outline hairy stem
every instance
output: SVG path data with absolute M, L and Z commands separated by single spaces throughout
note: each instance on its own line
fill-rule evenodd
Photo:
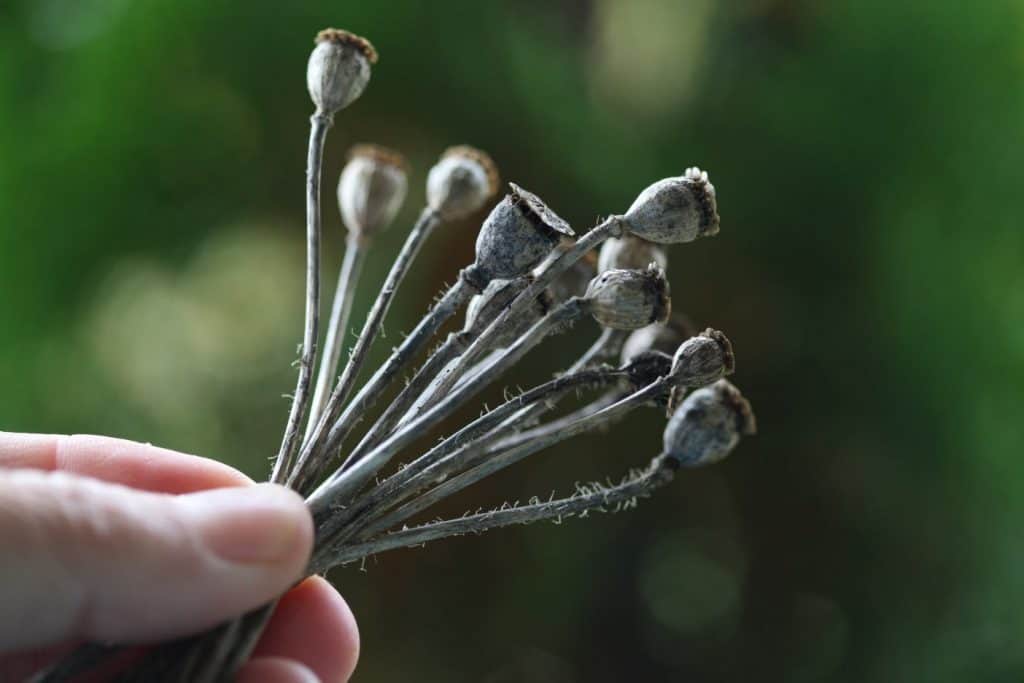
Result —
M 530 437 L 502 447 L 495 447 L 486 439 L 478 439 L 411 477 L 394 495 L 374 497 L 374 504 L 362 514 L 364 522 L 354 529 L 357 540 L 364 540 L 395 526 L 442 500 L 473 484 L 534 454 L 578 435 L 604 427 L 620 420 L 633 410 L 667 394 L 666 385 L 661 380 L 600 409 L 566 422 L 557 430 L 548 429 L 536 432 Z M 398 509 L 383 515 L 378 513 L 436 484 L 434 488 Z M 448 480 L 451 473 L 466 470 Z M 382 489 L 389 485 L 386 481 L 381 484 Z
M 557 520 L 591 511 L 631 505 L 636 498 L 647 497 L 656 489 L 672 481 L 677 466 L 675 461 L 660 454 L 653 459 L 647 469 L 641 473 L 628 475 L 620 484 L 611 487 L 595 484 L 582 488 L 577 495 L 546 502 L 534 502 L 524 506 L 501 509 L 433 523 L 392 533 L 370 541 L 338 548 L 324 563 L 329 566 L 347 563 L 389 550 L 420 545 L 447 537 L 482 532 L 490 529 L 545 520 Z
M 327 469 L 335 455 L 352 429 L 373 406 L 385 390 L 399 375 L 402 370 L 445 322 L 453 316 L 462 305 L 479 290 L 460 276 L 459 280 L 447 290 L 437 303 L 355 396 L 329 430 L 321 445 L 317 449 L 317 458 L 307 472 L 300 491 L 306 493 L 311 483 Z M 314 444 L 310 443 L 306 448 L 311 448 Z
M 387 439 L 365 457 L 346 470 L 329 479 L 308 498 L 310 505 L 316 515 L 323 515 L 330 507 L 347 504 L 354 496 L 392 457 L 418 437 L 448 417 L 468 400 L 513 365 L 551 333 L 572 324 L 583 312 L 582 299 L 572 299 L 539 321 L 512 345 L 506 349 L 478 375 L 478 381 L 465 384 L 449 394 L 426 412 Z
M 429 386 L 438 373 L 467 347 L 470 340 L 467 332 L 459 332 L 449 335 L 445 341 L 428 359 L 412 379 L 391 402 L 385 411 L 363 437 L 346 459 L 342 467 L 359 460 L 371 449 L 380 443 L 389 433 L 416 400 Z

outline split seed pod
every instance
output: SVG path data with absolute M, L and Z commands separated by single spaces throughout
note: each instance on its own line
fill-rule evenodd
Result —
M 601 326 L 623 330 L 635 330 L 657 322 L 665 322 L 671 309 L 669 285 L 663 270 L 653 264 L 642 270 L 608 270 L 592 280 L 583 299 L 590 313 Z
M 330 28 L 322 31 L 315 37 L 316 46 L 310 56 L 307 67 L 307 84 L 310 95 L 318 111 L 331 115 L 346 107 L 361 95 L 370 79 L 371 67 L 377 60 L 377 54 L 371 43 L 364 38 L 343 30 Z
M 352 235 L 364 239 L 372 237 L 388 227 L 394 219 L 405 199 L 407 188 L 407 164 L 400 153 L 379 146 L 363 144 L 353 147 L 349 154 L 349 159 L 340 176 L 337 192 L 340 211 L 344 223 Z
M 688 169 L 682 176 L 663 179 L 654 183 L 641 192 L 624 216 L 629 231 L 640 238 L 661 244 L 690 242 L 700 237 L 716 235 L 719 229 L 719 225 L 714 186 L 709 182 L 707 174 L 694 166 Z
M 511 279 L 527 273 L 556 247 L 562 237 L 575 235 L 568 223 L 548 208 L 540 198 L 510 182 L 511 193 L 496 205 L 484 222 L 477 237 L 475 263 L 481 275 L 488 280 L 497 279 Z
M 613 237 L 606 240 L 601 248 L 597 267 L 598 273 L 614 269 L 642 269 L 652 263 L 657 265 L 664 270 L 668 268 L 668 259 L 665 250 L 658 245 L 629 233 L 625 233 L 622 237 Z
M 489 155 L 473 147 L 463 145 L 450 148 L 444 152 L 439 160 L 429 171 L 427 181 L 427 198 L 429 207 L 448 221 L 458 220 L 467 216 L 481 208 L 497 191 L 499 179 L 497 169 Z
M 722 379 L 709 386 L 694 391 L 675 410 L 670 418 L 663 435 L 663 445 L 666 456 L 677 461 L 682 467 L 696 467 L 721 461 L 734 449 L 742 436 L 756 434 L 756 422 L 750 405 L 737 388 L 726 380 Z

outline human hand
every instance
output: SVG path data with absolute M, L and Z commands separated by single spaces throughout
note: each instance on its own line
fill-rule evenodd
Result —
M 256 485 L 238 471 L 215 461 L 127 441 L 102 437 L 0 433 L 0 681 L 18 681 L 85 639 L 142 644 L 197 632 L 274 599 L 300 578 L 312 551 L 312 521 L 299 495 L 276 485 Z M 342 681 L 352 675 L 360 643 L 354 618 L 344 601 L 325 580 L 313 576 L 292 589 L 281 599 L 250 661 L 237 677 L 243 683 Z

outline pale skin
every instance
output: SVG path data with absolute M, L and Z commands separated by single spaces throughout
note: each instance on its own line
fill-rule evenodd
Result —
M 240 670 L 238 682 L 328 683 L 349 680 L 359 654 L 359 637 L 354 618 L 341 596 L 322 578 L 309 578 L 289 590 L 302 575 L 312 548 L 312 520 L 300 496 L 280 486 L 254 483 L 238 471 L 215 461 L 128 441 L 95 436 L 36 435 L 0 432 L 0 633 L 0 681 L 16 681 L 85 640 L 145 644 L 197 632 L 267 602 L 286 591 L 249 662 Z

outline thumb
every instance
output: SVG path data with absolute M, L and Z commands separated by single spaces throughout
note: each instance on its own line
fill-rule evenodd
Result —
M 250 609 L 281 594 L 300 577 L 312 548 L 312 521 L 300 496 L 280 486 L 266 485 L 218 489 L 178 496 L 146 492 L 58 472 L 0 470 L 0 592 L 0 651 L 26 649 L 71 639 L 142 641 L 171 637 L 197 631 Z

